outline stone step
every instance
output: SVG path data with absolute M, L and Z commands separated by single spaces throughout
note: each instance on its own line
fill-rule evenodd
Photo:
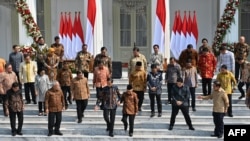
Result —
M 190 110 L 190 116 L 212 116 L 212 109 L 210 108 L 211 109 L 206 108 L 206 109 L 197 108 L 197 110 L 198 111 L 194 112 Z M 250 114 L 249 109 L 235 110 L 233 107 L 233 115 L 236 116 L 240 116 L 244 117 L 246 116 L 250 116 Z M 86 109 L 88 110 L 85 110 L 84 114 L 86 117 L 96 115 L 103 115 L 103 111 L 101 110 L 95 111 L 91 109 Z M 69 109 L 67 110 L 62 112 L 62 115 L 65 116 L 75 116 L 76 118 L 77 112 L 76 114 L 76 109 Z M 25 110 L 24 112 L 24 116 L 29 115 L 37 116 L 38 114 L 38 109 L 33 109 L 35 110 Z M 151 110 L 147 109 L 143 109 L 143 111 L 138 113 L 138 116 L 150 116 L 151 112 Z M 167 115 L 171 115 L 171 109 L 166 109 L 168 110 L 163 109 L 162 111 L 162 115 L 163 117 Z M 116 112 L 116 115 L 122 115 L 122 110 L 118 108 Z M 2 116 L 3 111 L 1 109 L 0 112 Z M 181 110 L 179 113 L 181 114 Z
M 206 132 L 208 133 L 204 136 L 181 136 L 177 134 L 173 135 L 159 135 L 155 136 L 149 135 L 134 135 L 133 137 L 129 137 L 128 134 L 128 133 L 125 135 L 116 135 L 113 137 L 112 138 L 108 136 L 108 133 L 106 133 L 106 135 L 91 136 L 85 135 L 64 135 L 63 137 L 54 135 L 52 137 L 48 137 L 45 135 L 25 135 L 22 137 L 17 137 L 13 138 L 12 136 L 8 135 L 0 135 L 1 139 L 2 139 L 5 141 L 35 141 L 33 140 L 40 141 L 65 141 L 75 140 L 78 141 L 111 141 L 109 140 L 116 141 L 167 141 L 183 141 L 184 138 L 185 140 L 186 141 L 220 141 L 223 139 L 219 139 L 210 137 L 211 132 Z
M 213 104 L 211 103 L 201 103 L 196 105 L 196 109 L 211 109 L 213 106 Z M 233 109 L 236 110 L 249 110 L 244 103 L 236 103 L 238 104 L 233 104 Z M 26 104 L 25 107 L 27 109 L 37 109 L 38 107 L 38 105 L 36 104 Z M 87 109 L 94 109 L 95 105 L 95 102 L 94 101 L 90 101 L 87 106 Z M 171 111 L 172 106 L 170 104 L 166 105 L 167 104 L 163 103 L 163 109 L 170 109 Z M 150 109 L 150 104 L 148 103 L 143 103 L 142 108 L 145 109 Z M 76 107 L 76 105 L 74 102 L 71 106 L 70 104 L 68 108 L 73 109 L 77 108 Z M 123 105 L 122 103 L 119 107 L 120 108 L 122 108 L 122 104 Z M 158 108 L 156 107 L 157 105 L 155 104 L 155 108 Z
M 155 117 L 150 118 L 150 113 L 147 114 L 149 115 L 141 115 L 136 116 L 136 121 L 139 122 L 145 121 L 158 122 L 163 122 L 170 121 L 170 114 L 163 114 L 162 117 L 157 117 L 157 113 L 156 112 Z M 246 118 L 250 118 L 250 114 L 247 116 L 234 116 L 233 118 L 225 116 L 223 120 L 227 123 L 235 122 L 242 123 L 247 123 Z M 47 116 L 29 115 L 25 115 L 24 120 L 25 121 L 31 122 L 44 121 L 48 121 L 48 120 Z M 193 122 L 197 122 L 212 121 L 213 119 L 214 118 L 210 115 L 202 116 L 191 114 L 190 115 L 190 116 Z M 85 115 L 84 119 L 83 120 L 87 122 L 91 122 L 102 121 L 103 119 L 103 115 Z M 77 118 L 76 114 L 72 115 L 67 115 L 63 114 L 62 119 L 62 121 L 67 122 L 71 121 L 76 121 L 77 119 Z M 0 123 L 2 123 L 9 122 L 9 118 L 2 115 L 0 117 Z M 182 122 L 183 120 L 183 116 L 181 112 L 180 114 L 178 114 L 176 118 L 176 122 Z M 116 115 L 116 120 L 118 120 L 119 121 L 122 117 L 122 115 Z

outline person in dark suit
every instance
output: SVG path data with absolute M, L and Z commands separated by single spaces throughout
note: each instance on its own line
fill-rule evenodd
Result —
M 191 119 L 189 113 L 189 100 L 190 94 L 189 87 L 183 85 L 183 79 L 178 77 L 176 85 L 174 85 L 171 94 L 172 92 L 172 110 L 170 122 L 169 130 L 172 130 L 175 123 L 175 120 L 177 115 L 179 111 L 180 110 L 181 110 L 184 116 L 186 122 L 189 127 L 190 130 L 195 130 L 192 124 Z

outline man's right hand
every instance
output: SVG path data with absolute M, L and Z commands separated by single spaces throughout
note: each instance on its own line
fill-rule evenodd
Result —
M 8 116 L 9 116 L 9 110 L 6 110 L 5 115 Z
M 49 110 L 47 108 L 46 111 L 47 115 L 49 112 Z

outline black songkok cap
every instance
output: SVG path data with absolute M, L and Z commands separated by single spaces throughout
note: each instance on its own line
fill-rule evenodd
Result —
M 128 84 L 130 85 L 127 85 L 127 90 L 131 90 L 132 89 L 132 85 Z
M 180 77 L 181 78 L 177 78 L 177 82 L 179 82 L 183 83 L 183 79 Z

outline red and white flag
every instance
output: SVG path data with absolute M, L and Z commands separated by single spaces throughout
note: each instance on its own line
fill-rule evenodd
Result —
M 186 46 L 189 44 L 191 44 L 191 40 L 192 28 L 192 21 L 190 11 L 189 12 L 187 24 L 187 29 L 186 42 Z
M 178 51 L 176 45 L 176 34 L 178 21 L 177 16 L 177 10 L 175 13 L 174 23 L 172 28 L 171 37 L 170 45 L 170 49 L 172 53 L 175 58 L 178 57 Z
M 77 12 L 75 12 L 75 14 L 72 30 L 72 46 L 71 51 L 73 56 L 71 57 L 75 58 L 76 56 L 76 47 L 77 49 L 76 44 L 76 36 L 77 32 L 76 34 L 77 30 Z
M 177 55 L 176 59 L 178 59 L 181 51 L 180 45 L 181 39 L 182 25 L 182 20 L 180 15 L 180 11 L 178 11 L 177 14 L 177 26 L 176 33 L 175 37 L 176 35 L 175 42 L 175 47 L 177 51 L 178 54 Z
M 187 21 L 186 12 L 185 10 L 184 15 L 182 27 L 181 33 L 180 46 L 180 54 L 181 52 L 182 51 L 185 49 L 186 49 L 186 42 L 187 28 Z
M 64 18 L 64 22 L 63 31 L 63 35 L 61 41 L 64 46 L 64 52 L 65 50 L 64 54 L 64 58 L 67 59 L 67 55 L 68 57 L 67 52 L 67 28 L 68 30 L 67 26 L 68 26 L 67 14 L 65 11 Z
M 87 20 L 86 35 L 85 34 L 86 39 L 86 43 L 88 46 L 88 50 L 92 55 L 94 52 L 93 42 L 94 40 L 94 30 L 96 15 L 96 0 L 88 0 L 87 15 Z
M 75 50 L 76 48 L 75 53 L 76 53 L 81 50 L 82 50 L 82 46 L 84 42 L 84 38 L 82 26 L 81 22 L 80 13 L 81 12 L 78 12 L 77 21 L 77 25 L 75 26 L 77 26 L 76 30 L 77 28 L 76 33 L 76 42 L 75 43 L 76 47 Z
M 63 13 L 61 12 L 60 18 L 59 29 L 59 34 L 60 42 L 61 44 L 63 40 L 63 36 L 64 22 Z
M 158 44 L 159 46 L 159 52 L 165 52 L 164 47 L 165 49 L 165 31 L 166 17 L 166 13 L 165 0 L 157 0 L 156 14 L 155 25 L 154 37 L 153 44 Z
M 194 10 L 193 20 L 192 27 L 191 42 L 193 46 L 194 49 L 196 49 L 198 40 L 198 26 L 196 17 L 196 13 Z
M 71 13 L 69 13 L 69 18 L 67 26 L 67 39 L 66 37 L 67 41 L 67 46 L 66 55 L 66 59 L 73 59 L 72 50 L 72 34 L 73 36 L 72 31 L 72 24 L 71 17 Z

